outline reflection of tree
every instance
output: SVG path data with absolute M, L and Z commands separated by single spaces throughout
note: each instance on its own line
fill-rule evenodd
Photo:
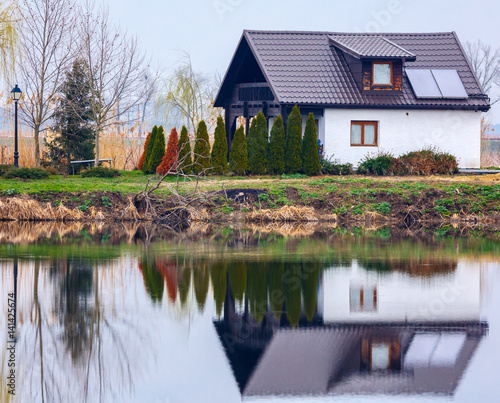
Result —
M 88 350 L 89 338 L 89 326 L 94 310 L 90 308 L 88 302 L 93 287 L 92 268 L 89 264 L 81 261 L 61 261 L 59 266 L 66 267 L 66 272 L 61 281 L 61 291 L 59 303 L 59 312 L 62 317 L 62 321 L 64 326 L 64 334 L 63 338 L 68 350 L 71 352 L 72 359 L 76 361 L 80 359 L 83 353 Z
M 242 261 L 241 262 L 229 263 L 228 271 L 232 294 L 235 300 L 241 303 L 243 302 L 245 291 L 246 293 L 247 281 L 247 269 L 246 262 Z
M 205 261 L 200 261 L 197 267 L 195 267 L 193 272 L 194 288 L 196 300 L 200 311 L 203 311 L 205 305 L 209 287 L 209 274 L 208 263 Z
M 159 302 L 163 299 L 164 286 L 164 282 L 163 278 L 161 274 L 158 270 L 156 266 L 155 259 L 146 257 L 139 263 L 139 268 L 143 276 L 144 283 L 145 287 L 151 298 L 153 302 Z
M 225 263 L 219 261 L 212 264 L 210 270 L 213 290 L 216 307 L 216 315 L 220 318 L 224 301 L 226 296 L 227 286 L 227 268 Z
M 251 314 L 259 324 L 262 320 L 267 310 L 267 266 L 268 264 L 256 262 L 247 263 L 247 296 Z
M 178 280 L 177 275 L 177 266 L 176 261 L 169 260 L 165 260 L 158 258 L 156 260 L 156 265 L 163 278 L 164 278 L 167 286 L 167 292 L 169 299 L 173 303 L 175 303 L 177 295 Z
M 318 262 L 304 262 L 302 269 L 302 289 L 305 313 L 308 321 L 311 322 L 313 318 L 315 310 L 316 310 L 318 282 L 320 269 Z
M 275 314 L 276 319 L 280 320 L 281 314 L 283 310 L 284 296 L 283 290 L 283 286 L 284 262 L 277 262 L 277 263 L 269 265 L 269 282 L 269 292 L 270 310 Z
M 300 264 L 290 263 L 286 263 L 284 269 L 284 276 L 287 318 L 294 329 L 299 324 L 301 309 L 301 268 Z
M 181 305 L 184 307 L 186 303 L 189 292 L 191 280 L 191 268 L 184 265 L 180 267 L 179 272 L 178 289 Z

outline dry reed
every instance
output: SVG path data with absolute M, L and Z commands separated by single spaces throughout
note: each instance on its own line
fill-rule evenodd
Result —
M 311 207 L 307 207 L 285 206 L 277 210 L 266 209 L 254 211 L 248 214 L 246 218 L 248 222 L 311 222 L 318 221 L 318 216 Z

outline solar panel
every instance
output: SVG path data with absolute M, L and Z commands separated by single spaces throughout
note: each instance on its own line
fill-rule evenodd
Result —
M 469 97 L 460 78 L 456 70 L 448 69 L 433 69 L 432 73 L 437 84 L 444 98 L 450 98 L 463 99 Z
M 406 73 L 409 79 L 410 83 L 417 98 L 442 98 L 443 96 L 430 69 L 406 69 Z

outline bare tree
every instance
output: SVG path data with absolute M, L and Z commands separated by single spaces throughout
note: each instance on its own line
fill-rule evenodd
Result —
M 20 54 L 20 70 L 24 92 L 24 100 L 21 104 L 24 119 L 33 130 L 36 167 L 40 166 L 40 148 L 39 139 L 40 133 L 48 128 L 61 82 L 74 54 L 74 37 L 73 33 L 75 20 L 72 0 L 22 0 L 20 10 L 24 25 L 20 31 L 20 36 L 22 47 Z
M 95 136 L 95 163 L 97 167 L 100 156 L 99 147 L 99 139 L 101 134 L 106 127 L 115 123 L 116 119 L 128 112 L 131 108 L 135 108 L 150 96 L 150 91 L 155 85 L 157 78 L 157 74 L 149 72 L 145 54 L 140 50 L 137 38 L 129 36 L 111 23 L 107 7 L 96 7 L 94 2 L 90 0 L 85 3 L 80 26 L 81 55 L 89 67 L 89 80 L 92 84 L 91 107 L 93 116 Z M 143 78 L 148 75 L 147 81 Z
M 189 132 L 194 133 L 199 122 L 202 120 L 209 122 L 215 121 L 219 113 L 217 109 L 213 107 L 213 103 L 217 89 L 215 80 L 204 74 L 194 71 L 189 53 L 183 52 L 179 62 L 170 75 L 163 83 L 163 87 L 156 103 L 157 114 L 165 117 L 166 121 L 172 120 L 180 125 L 186 124 Z
M 467 42 L 465 45 L 465 52 L 480 83 L 484 91 L 490 96 L 491 106 L 500 100 L 500 96 L 498 92 L 500 85 L 500 48 L 494 49 L 490 45 L 483 43 L 480 39 L 475 42 Z

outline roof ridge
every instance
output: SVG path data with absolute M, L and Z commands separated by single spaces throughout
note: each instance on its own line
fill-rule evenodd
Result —
M 314 31 L 292 30 L 261 30 L 245 29 L 244 32 L 251 33 L 281 34 L 311 34 L 334 35 L 341 35 L 364 36 L 374 36 L 395 35 L 403 35 L 428 36 L 432 35 L 435 36 L 442 35 L 453 36 L 454 31 L 432 32 L 349 32 L 327 31 Z

